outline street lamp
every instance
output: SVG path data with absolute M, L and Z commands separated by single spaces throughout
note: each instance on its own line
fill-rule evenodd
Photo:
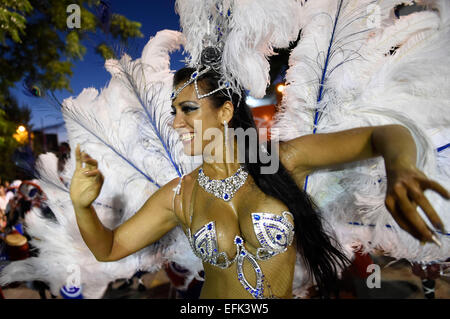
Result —
M 29 142 L 29 133 L 24 125 L 19 125 L 16 131 L 13 135 L 13 138 L 18 142 L 21 144 L 24 144 Z
M 279 93 L 283 93 L 284 89 L 285 89 L 285 85 L 283 83 L 279 83 L 281 84 L 278 84 L 276 88 Z

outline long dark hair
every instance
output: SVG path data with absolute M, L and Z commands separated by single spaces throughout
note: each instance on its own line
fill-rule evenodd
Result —
M 274 174 L 261 174 L 261 169 L 264 165 L 259 158 L 256 162 L 248 160 L 255 148 L 249 148 L 246 142 L 244 166 L 259 188 L 266 194 L 282 201 L 293 215 L 297 248 L 303 259 L 309 273 L 315 280 L 321 296 L 326 297 L 338 294 L 338 273 L 340 267 L 345 267 L 349 262 L 348 258 L 342 253 L 337 242 L 332 243 L 333 238 L 325 232 L 323 226 L 323 220 L 320 212 L 310 196 L 305 191 L 301 190 L 280 161 L 279 168 Z M 256 127 L 251 111 L 245 101 L 245 92 L 235 93 L 230 93 L 225 89 L 208 96 L 215 107 L 220 107 L 227 101 L 231 101 L 234 106 L 234 114 L 229 126 L 235 129 L 240 127 L 244 130 Z M 198 86 L 204 93 L 213 91 L 218 88 L 220 75 L 213 71 L 209 71 L 198 78 Z M 173 82 L 175 86 L 188 80 L 195 69 L 191 68 L 182 68 L 175 73 Z M 266 148 L 271 155 L 271 143 L 267 143 Z

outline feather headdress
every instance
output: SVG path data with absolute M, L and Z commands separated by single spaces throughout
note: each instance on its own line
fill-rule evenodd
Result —
M 201 62 L 201 54 L 204 47 L 208 45 L 218 45 L 222 51 L 220 67 L 224 83 L 228 82 L 233 90 L 238 91 L 238 87 L 248 90 L 253 97 L 263 97 L 266 93 L 266 88 L 269 83 L 269 65 L 267 58 L 274 54 L 273 47 L 279 48 L 288 47 L 290 42 L 296 40 L 299 29 L 299 3 L 294 0 L 275 1 L 265 0 L 247 0 L 243 1 L 229 0 L 176 0 L 176 9 L 180 17 L 180 24 L 186 39 L 185 49 L 189 55 L 188 65 L 194 67 Z
M 449 5 L 448 1 L 427 1 L 429 9 L 397 18 L 393 14 L 395 6 L 406 1 L 318 0 L 307 2 L 301 9 L 302 32 L 300 41 L 290 56 L 290 67 L 286 75 L 287 84 L 281 112 L 277 116 L 275 127 L 281 140 L 288 140 L 302 135 L 333 132 L 363 126 L 401 124 L 410 130 L 416 142 L 418 150 L 417 166 L 431 178 L 437 180 L 445 187 L 450 187 L 450 174 L 437 171 L 437 145 L 433 143 L 431 131 L 442 131 L 450 127 L 449 92 L 450 59 L 448 52 L 450 45 Z M 439 234 L 444 245 L 440 248 L 433 244 L 422 246 L 410 235 L 399 228 L 385 207 L 386 177 L 384 163 L 380 157 L 360 163 L 352 163 L 337 171 L 331 170 L 319 171 L 306 178 L 305 188 L 319 203 L 327 221 L 334 228 L 341 243 L 347 247 L 360 245 L 367 253 L 379 248 L 395 258 L 406 258 L 412 261 L 445 260 L 450 254 L 450 234 Z M 436 193 L 425 191 L 428 197 L 446 225 L 450 225 L 448 204 Z M 442 162 L 442 166 L 448 167 L 449 163 Z

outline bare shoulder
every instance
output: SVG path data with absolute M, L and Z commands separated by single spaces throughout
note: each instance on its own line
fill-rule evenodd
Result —
M 167 192 L 173 192 L 178 185 L 184 189 L 191 187 L 192 187 L 193 183 L 196 179 L 200 167 L 198 167 L 190 173 L 185 175 L 181 178 L 182 177 L 177 177 L 173 179 L 164 185 L 161 189 L 163 189 Z M 179 180 L 182 179 L 182 181 Z
M 195 169 L 191 172 L 190 173 L 185 175 L 183 179 L 183 188 L 185 191 L 186 189 L 188 194 L 184 194 L 183 196 L 190 195 L 192 189 L 197 178 L 198 173 L 201 167 L 200 165 L 199 167 Z
M 199 167 L 190 173 L 183 176 L 183 178 L 177 177 L 172 180 L 163 187 L 167 185 L 167 189 L 171 191 L 171 195 L 173 199 L 173 209 L 175 214 L 181 222 L 182 224 L 186 224 L 186 215 L 187 211 L 186 209 L 190 204 L 192 191 L 197 177 L 198 171 L 201 168 Z
M 301 139 L 297 137 L 297 139 L 284 142 L 280 142 L 279 147 L 279 155 L 280 161 L 295 181 L 299 188 L 303 188 L 305 182 L 306 176 L 310 174 L 312 170 L 307 168 L 305 158 L 302 153 Z
M 283 165 L 291 174 L 302 175 L 306 175 L 310 172 L 307 168 L 307 159 L 303 149 L 302 144 L 303 139 L 300 137 L 292 140 L 284 141 L 279 143 L 279 156 L 280 160 Z

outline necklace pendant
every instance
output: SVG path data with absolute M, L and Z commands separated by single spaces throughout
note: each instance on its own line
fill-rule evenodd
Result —
M 224 179 L 218 180 L 211 179 L 205 175 L 202 168 L 200 168 L 197 180 L 200 186 L 207 192 L 212 194 L 216 197 L 221 199 L 227 202 L 231 200 L 237 191 L 244 185 L 247 178 L 248 174 L 241 166 L 236 173 L 231 176 Z

